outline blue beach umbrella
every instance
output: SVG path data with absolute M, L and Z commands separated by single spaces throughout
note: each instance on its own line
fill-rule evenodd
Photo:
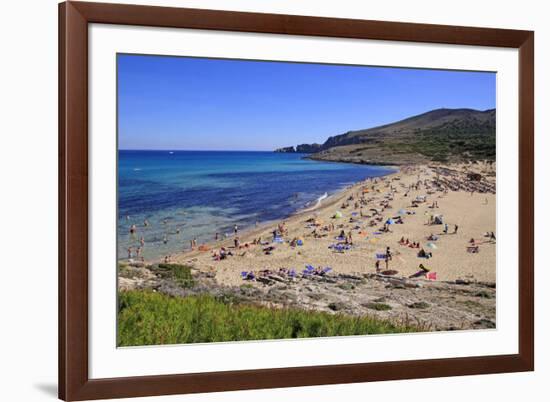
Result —
M 386 224 L 390 225 L 395 223 L 394 220 L 390 218 L 390 220 L 389 218 L 386 222 Z

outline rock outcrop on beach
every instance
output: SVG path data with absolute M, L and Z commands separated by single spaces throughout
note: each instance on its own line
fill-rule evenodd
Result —
M 441 282 L 387 276 L 371 273 L 340 274 L 332 273 L 322 276 L 310 275 L 291 278 L 274 274 L 258 278 L 253 282 L 245 282 L 240 286 L 224 286 L 217 281 L 215 272 L 207 273 L 191 268 L 193 281 L 189 286 L 180 284 L 173 278 L 158 274 L 158 264 L 146 268 L 127 266 L 121 272 L 119 278 L 119 287 L 120 291 L 137 290 L 152 290 L 174 297 L 182 297 L 205 294 L 213 296 L 218 300 L 228 300 L 234 305 L 244 304 L 280 308 L 294 308 L 310 311 L 317 311 L 340 314 L 358 317 L 371 316 L 401 324 L 414 325 L 421 331 L 461 330 L 466 329 L 495 328 L 496 318 L 495 302 L 496 288 L 494 283 L 489 283 L 464 280 Z
M 495 160 L 496 150 L 496 109 L 482 111 L 468 109 L 437 109 L 393 123 L 363 130 L 349 131 L 343 134 L 329 137 L 323 144 L 319 146 L 319 150 L 308 157 L 315 160 L 382 165 L 403 165 L 436 162 L 459 162 L 483 160 Z M 307 144 L 302 144 L 302 149 L 314 149 L 318 144 L 313 144 L 308 148 Z

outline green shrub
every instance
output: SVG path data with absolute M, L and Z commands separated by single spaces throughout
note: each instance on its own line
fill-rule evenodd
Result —
M 418 309 L 426 309 L 430 307 L 430 304 L 426 303 L 428 302 L 421 301 L 419 302 L 415 302 L 408 305 L 409 308 Z
M 185 265 L 177 264 L 166 264 L 162 263 L 157 265 L 152 266 L 151 269 L 154 273 L 160 276 L 165 279 L 170 279 L 180 286 L 184 288 L 191 288 L 194 286 L 195 282 L 192 276 L 190 267 Z
M 371 303 L 366 303 L 365 306 L 366 307 L 373 310 L 380 311 L 387 311 L 392 309 L 393 308 L 389 305 L 384 303 L 376 302 L 369 302 Z

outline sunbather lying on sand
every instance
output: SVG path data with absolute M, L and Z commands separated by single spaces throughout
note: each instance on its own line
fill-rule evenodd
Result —
M 418 257 L 422 258 L 426 258 L 428 259 L 432 257 L 432 253 L 430 252 L 426 252 L 423 248 L 417 253 Z
M 423 276 L 426 276 L 429 271 L 430 273 L 430 269 L 426 268 L 423 264 L 419 264 L 419 271 L 409 276 L 409 278 L 415 278 Z
M 218 252 L 214 250 L 212 253 L 213 258 L 217 261 L 226 259 L 229 256 L 233 256 L 233 254 L 231 251 L 227 251 L 223 246 Z
M 475 245 L 477 246 L 468 246 L 467 248 L 467 252 L 472 253 L 479 253 L 479 246 Z

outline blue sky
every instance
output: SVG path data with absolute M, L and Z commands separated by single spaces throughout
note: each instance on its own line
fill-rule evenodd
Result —
M 437 108 L 469 108 L 483 110 L 494 108 L 496 100 L 496 75 L 492 73 L 313 64 L 134 55 L 118 55 L 118 89 L 119 149 L 266 150 L 303 143 L 323 142 L 330 136 L 389 123 Z

